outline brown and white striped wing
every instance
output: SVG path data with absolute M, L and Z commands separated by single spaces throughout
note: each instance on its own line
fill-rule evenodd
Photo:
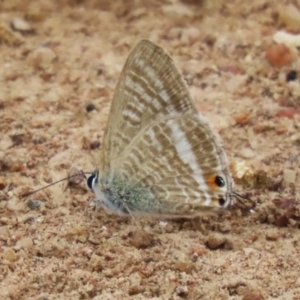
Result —
M 123 69 L 114 95 L 110 111 L 106 130 L 104 136 L 101 154 L 101 170 L 102 174 L 108 174 L 114 167 L 116 160 L 130 143 L 149 123 L 160 119 L 165 115 L 172 115 L 197 114 L 196 110 L 192 102 L 186 85 L 181 75 L 177 69 L 169 55 L 161 48 L 151 42 L 146 40 L 142 40 L 135 47 L 130 54 Z
M 129 185 L 134 183 L 150 189 L 159 205 L 159 211 L 155 211 L 155 205 L 141 202 L 135 204 L 132 210 L 155 214 L 190 216 L 198 214 L 208 208 L 220 207 L 219 200 L 221 195 L 226 200 L 231 192 L 233 183 L 228 168 L 226 157 L 218 138 L 212 131 L 209 125 L 202 116 L 188 113 L 182 116 L 167 116 L 157 121 L 150 123 L 128 146 L 116 161 L 116 169 L 121 176 L 128 179 Z M 216 185 L 215 180 L 216 176 L 220 176 L 224 179 L 225 185 L 221 187 Z

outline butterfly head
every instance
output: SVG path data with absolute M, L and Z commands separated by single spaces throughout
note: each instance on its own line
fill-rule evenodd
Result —
M 234 182 L 231 176 L 220 175 L 212 176 L 208 181 L 208 185 L 212 191 L 212 200 L 213 206 L 221 208 L 226 208 L 232 205 L 232 198 L 234 198 L 244 206 L 253 209 L 255 208 L 256 204 L 255 202 L 246 196 L 241 195 L 233 190 Z
M 209 177 L 207 181 L 207 185 L 211 191 L 212 199 L 212 205 L 216 207 L 223 208 L 225 208 L 231 205 L 232 196 L 231 193 L 233 183 L 230 181 L 232 181 L 230 177 L 227 176 L 223 175 L 214 175 Z
M 95 186 L 99 181 L 99 171 L 97 170 L 93 172 L 87 179 L 87 186 L 93 191 L 95 190 Z

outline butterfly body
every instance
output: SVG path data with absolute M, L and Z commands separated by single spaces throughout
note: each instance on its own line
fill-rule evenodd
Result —
M 120 77 L 112 103 L 107 126 L 104 136 L 101 154 L 100 170 L 95 172 L 88 180 L 88 184 L 96 194 L 99 205 L 111 211 L 121 214 L 141 214 L 174 217 L 192 217 L 208 210 L 213 210 L 230 205 L 233 181 L 228 169 L 228 165 L 225 153 L 218 138 L 204 117 L 198 113 L 191 99 L 185 82 L 169 56 L 164 50 L 149 41 L 142 40 L 132 51 L 127 60 Z

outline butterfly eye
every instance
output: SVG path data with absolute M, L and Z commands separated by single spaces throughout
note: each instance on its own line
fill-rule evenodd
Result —
M 225 182 L 223 178 L 224 177 L 218 176 L 216 176 L 215 179 L 215 184 L 219 187 L 224 187 L 225 186 Z
M 226 200 L 221 196 L 219 196 L 219 204 L 220 206 L 224 206 L 226 202 Z
M 89 187 L 92 191 L 93 189 L 95 182 L 97 182 L 98 178 L 98 172 L 94 172 L 91 176 L 88 177 L 87 182 L 88 187 Z

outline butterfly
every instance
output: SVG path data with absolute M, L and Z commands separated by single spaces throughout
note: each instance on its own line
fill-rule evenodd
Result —
M 160 47 L 148 40 L 142 40 L 133 49 L 127 59 L 120 76 L 113 98 L 100 152 L 100 168 L 92 173 L 87 182 L 89 188 L 93 190 L 97 198 L 96 203 L 107 210 L 118 214 L 143 215 L 171 217 L 194 217 L 205 212 L 228 207 L 232 201 L 232 197 L 237 195 L 233 190 L 234 182 L 229 170 L 227 159 L 219 138 L 212 130 L 209 124 L 197 110 L 192 100 L 185 82 L 170 56 Z

